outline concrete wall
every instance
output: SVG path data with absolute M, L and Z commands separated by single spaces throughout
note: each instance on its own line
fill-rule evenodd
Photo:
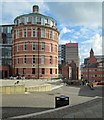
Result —
M 25 86 L 23 85 L 15 85 L 13 86 L 1 86 L 0 89 L 0 93 L 3 94 L 24 94 L 25 92 Z
M 42 86 L 30 87 L 25 89 L 25 92 L 38 92 L 47 91 L 51 91 L 52 87 L 51 89 L 51 85 L 40 85 Z

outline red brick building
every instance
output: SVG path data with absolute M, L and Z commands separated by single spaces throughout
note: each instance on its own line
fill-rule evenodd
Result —
M 104 56 L 94 56 L 94 52 L 92 48 L 90 52 L 90 57 L 85 59 L 84 61 L 84 65 L 85 65 L 83 69 L 83 79 L 88 81 L 91 82 L 96 82 L 103 81 L 104 79 Z
M 63 78 L 65 78 L 71 80 L 79 80 L 80 79 L 79 75 L 80 77 L 79 70 L 79 69 L 74 61 L 72 60 L 73 61 L 69 64 L 67 63 L 62 66 L 62 74 Z
M 56 21 L 52 18 L 48 16 L 43 15 L 39 13 L 39 7 L 35 5 L 34 7 L 33 5 L 33 13 L 27 14 L 22 15 L 15 18 L 14 23 L 15 25 L 13 29 L 12 30 L 12 53 L 13 73 L 15 75 L 22 75 L 26 77 L 27 78 L 32 78 L 36 79 L 43 78 L 49 78 L 58 77 L 58 39 L 59 33 L 57 28 L 56 27 Z

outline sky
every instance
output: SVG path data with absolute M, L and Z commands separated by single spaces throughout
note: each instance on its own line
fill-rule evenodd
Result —
M 1 24 L 13 24 L 13 20 L 18 16 L 23 14 L 27 14 L 32 12 L 32 6 L 35 5 L 39 5 L 39 12 L 42 14 L 49 16 L 53 18 L 57 21 L 57 27 L 60 33 L 59 38 L 59 44 L 63 44 L 71 42 L 72 43 L 78 43 L 79 47 L 79 51 L 80 63 L 82 63 L 84 62 L 84 58 L 89 57 L 89 53 L 91 48 L 93 48 L 95 56 L 96 55 L 101 55 L 102 53 L 102 2 L 97 0 L 96 1 L 96 2 L 92 0 L 90 2 L 85 0 L 81 2 L 82 1 L 77 2 L 75 1 L 73 2 L 65 0 L 65 2 L 61 1 L 60 3 L 58 0 L 54 2 L 49 1 L 47 2 L 43 0 L 39 1 L 41 2 L 37 2 L 30 0 L 31 1 L 24 0 L 16 2 L 13 0 L 3 0 L 0 4 L 2 6 L 0 10 L 2 10 L 2 15 L 0 16 L 2 21 L 0 21 Z

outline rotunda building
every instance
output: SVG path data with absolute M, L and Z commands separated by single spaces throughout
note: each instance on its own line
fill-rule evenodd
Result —
M 16 75 L 25 76 L 25 78 L 29 79 L 41 79 L 54 78 L 58 77 L 58 41 L 59 33 L 57 28 L 56 27 L 56 20 L 55 20 L 52 18 L 39 13 L 39 8 L 36 4 L 34 7 L 33 5 L 33 12 L 29 14 L 27 14 L 21 15 L 15 18 L 14 23 L 15 25 L 12 30 L 12 61 L 13 71 L 13 75 Z

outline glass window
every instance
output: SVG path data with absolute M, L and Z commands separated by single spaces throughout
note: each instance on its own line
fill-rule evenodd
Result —
M 57 74 L 57 69 L 55 69 L 55 74 Z
M 37 22 L 41 22 L 41 17 L 37 17 Z
M 55 57 L 55 65 L 57 65 L 57 57 Z
M 23 49 L 24 50 L 26 50 L 26 42 L 24 42 Z
M 21 18 L 21 23 L 24 23 L 24 18 Z
M 45 62 L 45 56 L 43 54 L 41 57 L 41 64 L 44 64 Z
M 33 55 L 32 62 L 34 65 L 35 63 L 35 55 Z
M 36 24 L 36 17 L 33 17 L 33 24 Z
M 52 39 L 52 31 L 49 31 L 49 38 Z
M 26 37 L 26 29 L 24 29 L 24 37 Z
M 32 50 L 35 50 L 35 42 L 33 42 L 32 45 Z
M 36 37 L 36 34 L 35 29 L 32 29 L 32 37 Z
M 35 74 L 35 68 L 32 68 L 32 74 Z
M 19 50 L 19 44 L 17 42 L 17 53 Z
M 26 55 L 24 55 L 24 64 L 26 64 Z
M 45 25 L 44 20 L 44 18 L 41 18 L 41 25 Z
M 55 33 L 55 40 L 57 40 L 57 33 Z
M 50 52 L 52 52 L 52 44 L 50 42 Z
M 23 74 L 26 74 L 26 68 L 23 68 Z
M 50 74 L 52 74 L 52 68 L 50 68 Z
M 32 17 L 28 17 L 28 22 L 32 22 Z
M 50 56 L 50 64 L 52 64 L 52 56 Z
M 45 38 L 45 29 L 42 29 L 41 32 L 41 37 Z
M 17 64 L 19 64 L 19 56 L 17 56 Z
M 42 42 L 42 51 L 45 51 L 45 42 Z
M 17 38 L 19 38 L 19 30 L 17 30 Z
M 57 45 L 55 45 L 55 52 L 57 52 Z
M 45 68 L 42 68 L 42 74 L 45 74 Z

